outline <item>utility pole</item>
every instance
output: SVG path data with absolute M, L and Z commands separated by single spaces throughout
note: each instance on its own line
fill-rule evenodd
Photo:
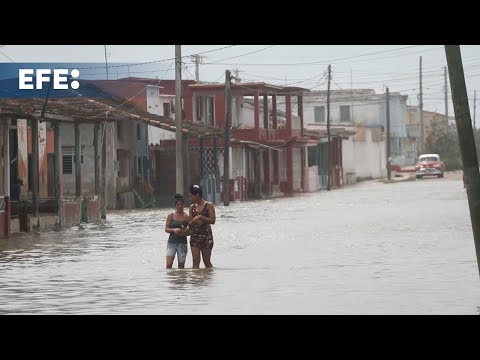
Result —
M 239 77 L 239 73 L 242 72 L 244 71 L 242 71 L 237 68 L 236 67 L 234 71 L 235 73 L 235 78 L 234 76 L 235 82 L 236 83 L 241 83 L 241 78 Z
M 181 84 L 181 45 L 175 45 L 175 91 L 176 95 L 175 100 L 175 113 L 176 135 L 176 193 L 183 194 L 184 189 L 183 180 L 183 161 L 182 150 L 183 146 L 182 141 L 182 102 L 181 95 L 182 97 Z
M 446 120 L 447 126 L 449 122 L 448 107 L 448 87 L 447 72 L 447 68 L 445 65 L 444 70 L 444 78 L 445 96 L 445 112 Z
M 106 74 L 107 80 L 109 80 L 108 67 L 107 52 L 107 45 L 104 45 L 105 57 L 106 70 Z
M 106 219 L 106 209 L 107 205 L 106 204 L 107 200 L 106 193 L 106 151 L 107 143 L 106 145 L 107 139 L 106 129 L 107 123 L 105 119 L 102 124 L 102 159 L 101 163 L 102 167 L 101 178 L 101 187 L 100 191 L 101 191 L 100 197 L 101 201 L 101 219 Z
M 229 206 L 230 196 L 229 185 L 230 175 L 229 171 L 230 167 L 230 161 L 229 157 L 230 153 L 229 149 L 230 145 L 230 137 L 231 115 L 232 100 L 231 97 L 231 81 L 232 79 L 230 70 L 226 70 L 225 75 L 225 98 L 226 103 L 225 128 L 224 151 L 224 173 L 223 198 L 224 206 Z
M 420 128 L 421 132 L 420 147 L 420 153 L 423 153 L 424 149 L 424 131 L 423 110 L 423 100 L 422 79 L 422 56 L 420 56 L 419 76 L 420 88 L 419 108 L 420 114 Z
M 191 61 L 195 63 L 195 73 L 196 81 L 199 82 L 200 82 L 199 68 L 199 66 L 202 62 L 203 57 L 197 54 L 191 56 Z
M 451 92 L 454 110 L 457 132 L 459 139 L 459 143 L 461 150 L 462 160 L 472 226 L 478 268 L 480 273 L 480 177 L 479 166 L 469 106 L 461 53 L 459 45 L 445 45 L 446 58 L 449 72 Z
M 390 107 L 389 102 L 390 104 L 390 98 L 389 89 L 387 86 L 386 91 L 386 155 L 387 163 L 386 161 L 387 167 L 387 179 L 391 181 L 391 173 L 390 158 L 391 154 L 390 143 Z
M 474 126 L 474 130 L 476 130 L 476 90 L 474 90 L 474 123 L 473 121 Z
M 331 73 L 331 65 L 329 65 L 328 68 L 328 80 L 327 101 L 327 135 L 328 139 L 327 148 L 327 191 L 330 191 L 331 187 L 330 186 L 330 177 L 331 159 L 330 142 L 331 144 L 330 125 L 330 95 Z

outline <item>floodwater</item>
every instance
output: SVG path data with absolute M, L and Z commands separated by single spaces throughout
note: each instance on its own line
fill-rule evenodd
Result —
M 131 211 L 110 213 L 104 224 L 89 224 L 56 232 L 23 235 L 0 241 L 0 314 L 478 314 L 480 310 L 480 284 L 466 193 L 462 187 L 461 176 L 388 184 L 370 181 L 341 189 L 276 199 L 231 204 L 230 208 L 217 204 L 217 222 L 213 227 L 215 243 L 212 258 L 215 269 L 164 269 L 167 235 L 163 229 L 168 210 Z M 191 267 L 190 251 L 185 266 Z

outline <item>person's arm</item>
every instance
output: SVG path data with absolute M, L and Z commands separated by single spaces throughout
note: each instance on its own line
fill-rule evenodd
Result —
M 165 228 L 165 232 L 168 233 L 176 234 L 179 232 L 176 230 L 180 230 L 181 229 L 172 228 L 170 227 L 171 221 L 173 217 L 172 213 L 171 215 L 170 213 L 167 218 Z
M 206 206 L 209 206 L 209 217 L 204 216 L 202 215 L 198 215 L 198 219 L 202 221 L 203 223 L 207 223 L 212 225 L 215 224 L 216 220 L 215 208 L 214 207 L 213 203 L 207 203 Z
M 193 226 L 193 225 L 195 221 L 193 220 L 198 217 L 196 216 L 194 219 L 193 215 L 193 208 L 194 204 L 192 204 L 191 206 L 190 204 L 189 210 L 188 223 L 190 227 Z

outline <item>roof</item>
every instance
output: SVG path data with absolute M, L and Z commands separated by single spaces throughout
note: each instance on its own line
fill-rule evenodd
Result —
M 385 99 L 386 94 L 382 93 L 378 94 L 372 89 L 351 89 L 347 90 L 330 90 L 330 98 L 332 102 L 341 101 L 357 101 L 376 100 Z M 304 102 L 321 102 L 327 100 L 327 90 L 316 90 L 309 93 L 305 95 Z M 391 92 L 389 97 L 401 97 L 405 102 L 408 97 L 407 95 L 403 95 L 398 92 Z
M 167 95 L 176 95 L 175 86 L 175 80 L 165 79 L 160 80 L 158 79 L 141 78 L 133 77 L 123 78 L 118 80 L 123 81 L 130 82 L 161 86 L 160 94 Z M 189 91 L 189 85 L 193 85 L 198 83 L 194 80 L 182 80 L 182 93 Z
M 249 83 L 236 83 L 231 85 L 232 93 L 241 94 L 245 96 L 252 96 L 258 92 L 262 93 L 275 94 L 288 95 L 286 94 L 295 95 L 301 95 L 306 92 L 309 92 L 309 89 L 297 87 L 286 87 L 264 83 L 265 82 L 251 82 Z M 226 85 L 222 83 L 216 83 L 214 84 L 194 84 L 189 86 L 189 88 L 195 91 L 206 91 L 210 90 L 217 91 L 224 91 Z
M 109 80 L 88 80 L 87 82 L 109 93 L 122 98 L 129 99 L 131 103 L 135 104 L 140 110 L 147 111 L 147 104 L 146 87 L 145 83 L 137 81 Z
M 232 138 L 230 141 L 231 144 L 243 144 L 248 146 L 256 150 L 260 149 L 258 148 L 270 149 L 278 151 L 283 151 L 283 150 L 276 147 L 274 147 L 264 144 L 258 142 L 243 140 L 239 140 Z
M 330 135 L 334 137 L 348 138 L 348 136 L 352 136 L 356 134 L 356 132 L 352 130 L 350 130 L 343 128 L 331 128 L 330 131 Z M 307 136 L 322 138 L 328 137 L 328 133 L 327 129 L 312 130 L 304 129 L 304 135 Z
M 136 104 L 126 99 L 107 92 L 99 88 L 90 81 L 80 88 L 90 96 L 83 96 L 79 90 L 77 97 L 63 98 L 50 98 L 47 103 L 44 119 L 48 121 L 90 123 L 96 123 L 106 121 L 131 120 L 170 131 L 176 131 L 175 121 L 170 118 L 149 113 L 138 108 Z M 41 98 L 0 98 L 0 116 L 5 117 L 39 119 L 46 99 Z M 183 121 L 183 133 L 190 137 L 199 137 L 224 136 L 224 130 L 201 124 L 194 124 Z

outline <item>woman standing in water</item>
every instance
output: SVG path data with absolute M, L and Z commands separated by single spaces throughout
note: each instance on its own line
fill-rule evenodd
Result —
M 177 254 L 178 269 L 184 269 L 186 258 L 188 250 L 187 243 L 187 233 L 182 230 L 182 227 L 186 227 L 188 224 L 188 219 L 187 215 L 184 211 L 184 200 L 183 195 L 179 194 L 174 195 L 175 212 L 168 215 L 164 231 L 170 234 L 167 242 L 166 261 L 166 268 L 172 268 L 175 257 Z
M 189 210 L 190 242 L 194 269 L 198 269 L 200 264 L 200 253 L 206 268 L 212 268 L 213 266 L 211 262 L 211 254 L 214 243 L 211 225 L 215 224 L 216 218 L 214 205 L 211 203 L 204 200 L 202 191 L 199 185 L 192 185 L 190 188 L 189 195 L 192 203 Z

